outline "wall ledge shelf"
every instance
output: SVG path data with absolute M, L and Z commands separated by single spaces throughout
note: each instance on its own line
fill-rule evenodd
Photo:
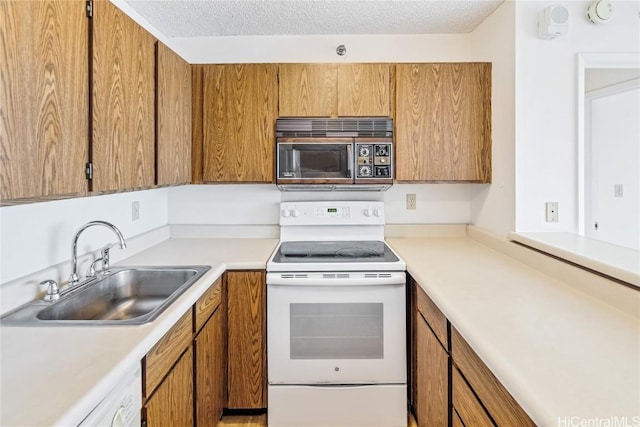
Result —
M 510 240 L 562 259 L 629 284 L 640 289 L 640 252 L 635 250 L 592 239 L 576 234 L 565 232 L 513 232 L 508 235 Z

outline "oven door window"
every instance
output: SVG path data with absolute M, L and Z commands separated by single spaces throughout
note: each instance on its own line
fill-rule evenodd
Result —
M 278 143 L 278 179 L 352 179 L 352 143 L 324 143 L 320 144 L 306 143 Z
M 292 303 L 290 307 L 290 359 L 380 359 L 384 358 L 383 311 L 383 303 Z

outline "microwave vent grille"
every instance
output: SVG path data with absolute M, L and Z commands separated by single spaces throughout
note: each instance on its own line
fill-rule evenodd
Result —
M 391 118 L 379 117 L 361 117 L 355 118 L 352 117 L 348 118 L 280 118 L 276 120 L 276 137 L 368 137 L 388 137 L 392 136 L 393 130 L 393 122 Z

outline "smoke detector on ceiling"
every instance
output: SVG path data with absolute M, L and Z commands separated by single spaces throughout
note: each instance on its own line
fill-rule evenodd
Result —
M 540 12 L 538 18 L 538 37 L 546 40 L 553 39 L 559 36 L 564 35 L 568 32 L 569 24 L 569 12 L 567 8 L 561 5 L 550 5 Z
M 608 22 L 612 16 L 613 8 L 610 0 L 593 0 L 587 9 L 587 16 L 590 21 L 597 24 L 604 24 Z

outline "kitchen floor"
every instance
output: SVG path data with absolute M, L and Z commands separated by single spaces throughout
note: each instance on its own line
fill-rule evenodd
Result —
M 233 416 L 223 416 L 217 427 L 263 427 L 267 426 L 267 415 L 241 416 L 235 415 Z M 408 421 L 408 427 L 418 427 L 414 418 L 410 413 Z

